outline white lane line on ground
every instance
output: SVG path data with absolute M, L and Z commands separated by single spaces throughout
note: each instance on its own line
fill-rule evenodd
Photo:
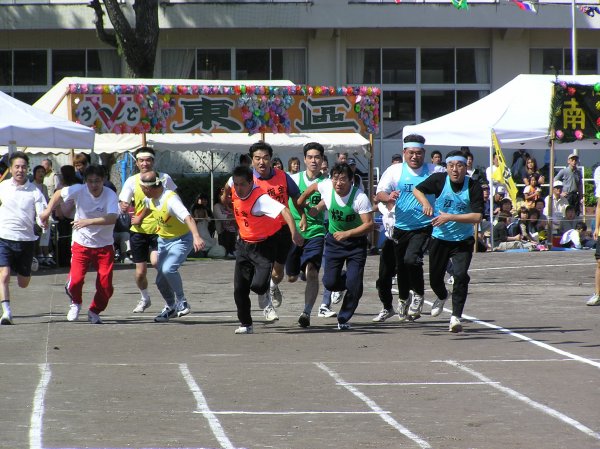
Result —
M 379 412 L 371 411 L 362 411 L 358 412 L 352 411 L 221 411 L 215 412 L 213 412 L 216 415 L 309 415 L 332 414 L 337 415 L 337 414 L 360 415 L 368 415 L 379 414 Z M 202 413 L 198 411 L 194 413 Z M 387 410 L 385 413 L 389 413 Z
M 546 343 L 541 342 L 506 328 L 480 320 L 475 317 L 467 315 L 463 315 L 462 318 L 482 326 L 488 327 L 522 340 L 547 350 L 566 357 L 576 361 L 600 368 L 600 362 L 595 361 L 554 347 Z M 444 308 L 444 312 L 451 313 L 451 310 Z M 431 305 L 430 301 L 425 301 L 426 303 Z
M 215 437 L 223 449 L 235 449 L 233 445 L 227 436 L 220 422 L 213 412 L 211 411 L 203 394 L 188 368 L 187 364 L 179 364 L 180 370 L 190 390 L 193 394 L 196 400 L 198 409 L 204 416 L 207 420 Z
M 441 385 L 439 386 L 448 385 L 487 385 L 487 382 L 352 382 L 348 382 L 343 385 L 362 386 L 432 386 Z
M 565 423 L 586 434 L 600 441 L 600 433 L 598 433 L 572 418 L 550 407 L 533 400 L 530 398 L 516 391 L 497 382 L 494 382 L 486 376 L 462 364 L 452 360 L 445 361 L 445 363 L 458 368 L 487 383 L 492 387 L 516 399 L 521 401 L 534 408 Z
M 431 448 L 429 443 L 399 423 L 380 407 L 375 402 L 352 385 L 347 384 L 339 374 L 322 363 L 316 361 L 315 365 L 331 376 L 335 381 L 361 400 L 370 408 L 377 413 L 379 417 L 399 432 L 418 444 L 421 448 L 426 449 Z
M 461 359 L 460 362 L 463 363 L 518 363 L 522 362 L 529 363 L 552 362 L 575 362 L 575 360 L 568 358 L 561 358 L 559 359 Z M 445 360 L 433 360 L 430 362 L 440 362 L 445 363 Z M 600 359 L 589 359 L 592 360 L 600 360 Z
M 41 376 L 40 380 L 34 394 L 32 411 L 30 420 L 29 441 L 30 449 L 42 449 L 42 426 L 44 410 L 44 399 L 51 376 L 50 366 L 46 363 L 44 364 L 39 364 Z
M 580 266 L 584 266 L 597 265 L 594 261 L 586 263 L 578 263 L 558 264 L 536 265 L 526 266 L 518 265 L 498 267 L 480 268 L 469 268 L 469 272 L 476 271 L 506 270 L 521 270 L 525 268 L 538 268 L 557 267 Z

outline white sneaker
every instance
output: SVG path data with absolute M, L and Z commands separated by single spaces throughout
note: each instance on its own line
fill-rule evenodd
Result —
M 71 303 L 70 308 L 67 314 L 67 320 L 70 321 L 77 321 L 78 319 L 81 307 L 81 304 L 73 303 Z
M 451 316 L 449 327 L 449 331 L 453 333 L 457 333 L 462 332 L 463 329 L 460 318 L 456 317 L 455 315 Z
M 277 314 L 272 306 L 268 306 L 263 310 L 264 316 L 266 321 L 270 323 L 279 320 L 279 318 Z
M 591 306 L 596 306 L 600 305 L 600 295 L 596 294 L 595 294 L 589 298 L 586 303 L 586 305 Z
M 142 313 L 148 308 L 151 306 L 151 301 L 149 297 L 147 301 L 143 298 L 141 298 L 136 306 L 133 310 L 133 313 Z
M 126 264 L 135 264 L 135 263 L 131 258 L 127 257 L 126 256 L 123 260 L 123 263 Z
M 31 271 L 33 272 L 37 272 L 39 268 L 39 263 L 37 259 L 37 258 L 34 257 L 32 260 L 31 267 Z
M 447 284 L 452 285 L 454 284 L 454 277 L 452 276 L 450 276 L 447 281 Z
M 321 305 L 318 312 L 318 317 L 323 317 L 328 318 L 337 316 L 337 313 L 328 307 L 324 305 Z
M 344 291 L 335 292 L 335 291 L 331 293 L 331 300 L 333 304 L 337 304 L 343 300 L 345 296 L 346 292 L 346 290 L 342 290 Z
M 398 308 L 397 310 L 399 321 L 402 322 L 406 321 L 408 318 L 408 310 L 409 306 L 408 301 L 399 300 L 398 303 Z
M 424 301 L 424 297 L 415 293 L 412 295 L 412 299 L 408 312 L 408 316 L 413 318 L 414 319 L 415 319 L 421 316 L 422 309 Z
M 269 292 L 272 302 L 272 303 L 275 308 L 279 308 L 281 305 L 283 300 L 283 296 L 280 290 L 278 285 L 269 288 Z
M 92 324 L 103 324 L 103 323 L 99 315 L 94 312 L 90 310 L 88 310 L 88 321 Z
M 12 316 L 10 312 L 4 312 L 1 317 L 0 320 L 0 325 L 13 325 L 13 323 Z
M 383 322 L 394 315 L 395 314 L 393 310 L 394 309 L 387 309 L 383 308 L 379 313 L 379 314 L 371 320 L 374 322 Z
M 251 326 L 240 326 L 235 330 L 235 334 L 252 334 L 253 332 L 253 327 Z
M 432 317 L 436 317 L 440 315 L 442 313 L 446 299 L 443 300 L 438 298 L 439 299 L 436 299 L 432 306 L 431 311 L 431 315 Z

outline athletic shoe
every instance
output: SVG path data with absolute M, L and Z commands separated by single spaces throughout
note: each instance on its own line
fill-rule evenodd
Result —
M 402 322 L 406 321 L 408 319 L 408 315 L 409 301 L 407 301 L 399 300 L 397 312 L 398 314 L 399 321 Z
M 253 327 L 251 326 L 240 326 L 235 330 L 235 334 L 252 334 L 253 332 Z
M 442 313 L 446 299 L 442 299 L 444 300 L 437 298 L 439 299 L 436 299 L 432 306 L 431 311 L 431 315 L 432 317 L 436 317 L 440 315 Z
M 34 257 L 32 260 L 31 267 L 31 271 L 33 272 L 37 272 L 39 268 L 39 264 L 40 265 L 37 259 L 37 258 Z
M 181 300 L 183 301 L 178 301 L 176 305 L 177 317 L 181 317 L 186 315 L 190 313 L 191 309 L 186 299 Z
M 394 315 L 396 313 L 391 309 L 387 309 L 383 308 L 379 313 L 379 314 L 371 320 L 374 322 L 383 322 Z
M 96 313 L 90 310 L 88 310 L 88 321 L 92 324 L 103 324 L 103 323 L 99 315 Z
M 412 296 L 412 300 L 408 312 L 408 316 L 413 319 L 418 319 L 421 315 L 424 300 L 423 296 L 415 293 Z
M 70 308 L 67 314 L 67 320 L 70 321 L 77 321 L 78 319 L 81 307 L 81 304 L 74 303 L 70 303 Z
M 177 316 L 177 312 L 175 309 L 171 309 L 169 306 L 165 306 L 159 315 L 158 315 L 154 318 L 154 322 L 168 322 L 170 318 L 173 318 Z
M 57 263 L 55 261 L 52 257 L 48 257 L 47 256 L 46 261 L 47 266 L 52 267 L 56 267 Z
M 279 308 L 281 305 L 283 300 L 283 296 L 280 290 L 278 285 L 276 285 L 269 288 L 269 292 L 272 302 L 272 303 L 275 308 Z
M 10 312 L 4 312 L 1 317 L 0 320 L 0 325 L 13 325 L 13 323 L 12 316 Z
M 343 300 L 345 296 L 346 292 L 346 290 L 342 290 L 344 291 L 335 292 L 331 292 L 331 300 L 333 304 L 337 304 Z
M 447 281 L 447 284 L 452 285 L 454 284 L 454 277 L 452 276 L 450 276 Z
M 338 325 L 337 329 L 341 331 L 343 331 L 350 330 L 351 328 L 350 324 L 348 323 L 338 323 Z
M 310 316 L 306 313 L 303 312 L 300 316 L 298 320 L 298 323 L 300 327 L 306 328 L 310 326 Z
M 318 317 L 322 317 L 326 318 L 335 317 L 337 316 L 337 313 L 329 308 L 328 306 L 322 305 L 321 305 L 318 312 Z
M 133 309 L 133 313 L 142 313 L 148 308 L 151 306 L 151 301 L 149 297 L 146 301 L 144 298 L 141 298 L 138 303 L 136 307 Z
M 126 264 L 135 264 L 135 263 L 130 257 L 126 257 L 123 259 L 123 263 Z
M 460 318 L 456 317 L 457 316 L 451 316 L 449 327 L 449 331 L 453 333 L 457 333 L 462 332 L 463 329 L 462 326 Z
M 264 316 L 266 321 L 270 323 L 271 323 L 280 319 L 272 306 L 267 306 L 263 311 Z
M 591 306 L 596 306 L 600 305 L 600 295 L 596 294 L 595 294 L 589 298 L 586 303 L 586 305 Z

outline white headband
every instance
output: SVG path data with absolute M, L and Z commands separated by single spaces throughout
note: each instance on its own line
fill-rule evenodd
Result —
M 136 159 L 139 158 L 146 158 L 150 157 L 150 158 L 154 159 L 154 155 L 152 153 L 148 152 L 141 152 L 136 154 Z
M 162 180 L 158 176 L 154 179 L 156 180 L 148 181 L 144 181 L 140 179 L 140 181 L 139 182 L 141 186 L 151 187 L 160 186 L 162 182 Z
M 456 156 L 451 156 L 446 158 L 446 162 L 461 162 L 466 165 L 467 164 L 467 160 L 465 157 L 458 155 L 454 155 Z
M 424 149 L 424 144 L 423 144 L 419 142 L 407 142 L 403 144 L 404 148 L 415 148 Z

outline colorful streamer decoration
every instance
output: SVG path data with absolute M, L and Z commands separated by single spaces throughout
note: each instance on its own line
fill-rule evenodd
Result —
M 596 6 L 580 6 L 579 9 L 581 12 L 589 16 L 589 17 L 593 17 L 597 14 L 599 14 L 600 16 L 600 8 Z
M 537 13 L 537 11 L 534 5 L 531 1 L 511 0 L 519 9 L 530 12 Z
M 466 10 L 468 9 L 468 5 L 467 0 L 452 0 L 452 3 L 455 8 L 459 10 L 463 10 L 462 9 Z

